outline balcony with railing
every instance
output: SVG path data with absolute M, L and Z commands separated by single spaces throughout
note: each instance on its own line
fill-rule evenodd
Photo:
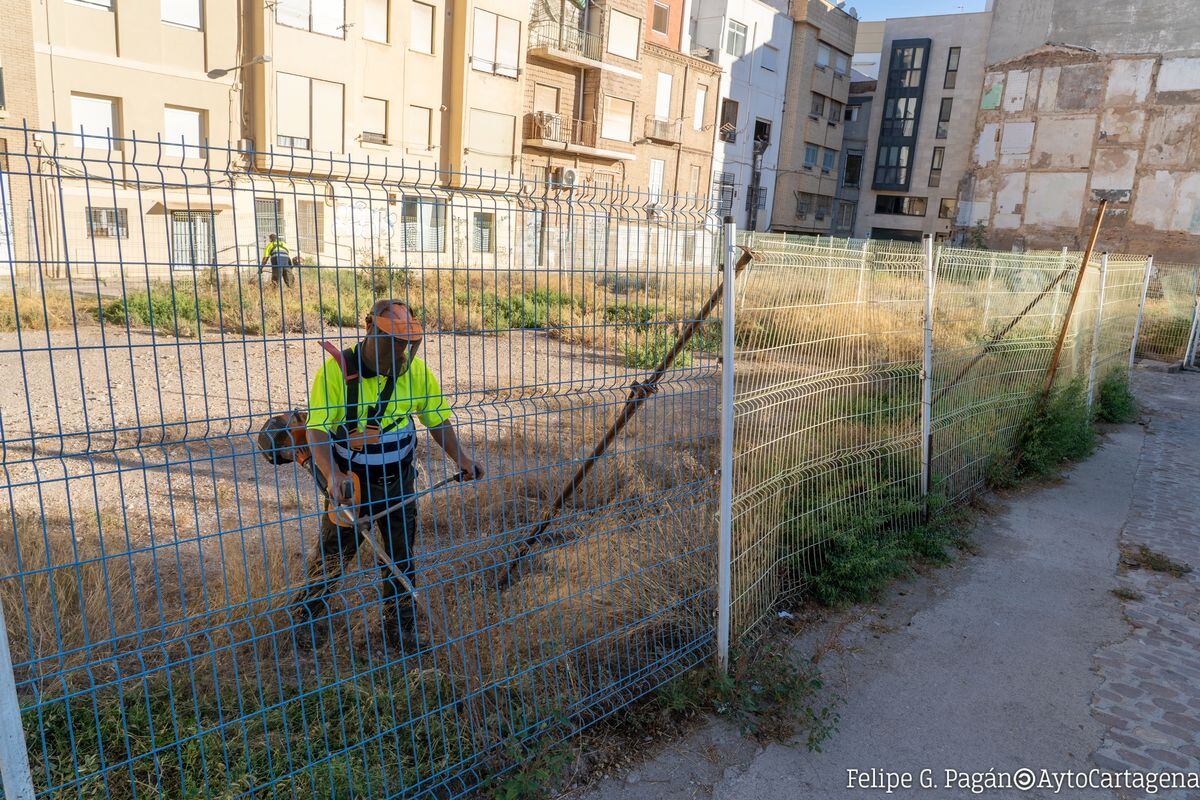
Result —
M 552 21 L 539 21 L 530 26 L 528 54 L 573 65 L 598 66 L 602 59 L 603 48 L 600 36 L 563 23 Z
M 525 115 L 523 129 L 523 142 L 525 146 L 544 149 L 559 150 L 577 154 L 621 160 L 633 160 L 632 146 L 627 150 L 601 145 L 598 122 L 574 119 L 550 112 L 533 112 Z
M 595 122 L 572 119 L 559 114 L 544 112 L 534 112 L 526 115 L 525 120 L 524 140 L 526 144 L 537 147 L 545 147 L 553 149 L 569 149 L 573 147 L 583 147 L 594 148 L 596 144 L 597 127 Z
M 682 123 L 681 119 L 670 119 L 654 116 L 647 116 L 645 122 L 645 129 L 644 136 L 649 139 L 662 142 L 675 143 L 681 141 Z

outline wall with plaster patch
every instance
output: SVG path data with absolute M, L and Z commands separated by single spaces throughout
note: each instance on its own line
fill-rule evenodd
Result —
M 1094 192 L 1104 192 L 1113 200 L 1100 242 L 1104 249 L 1151 253 L 1168 260 L 1200 258 L 1200 58 L 1190 56 L 1106 55 L 1070 47 L 1044 46 L 1021 57 L 989 67 L 984 83 L 972 152 L 972 164 L 960 187 L 958 234 L 982 223 L 989 245 L 1001 249 L 1083 247 L 1097 207 Z

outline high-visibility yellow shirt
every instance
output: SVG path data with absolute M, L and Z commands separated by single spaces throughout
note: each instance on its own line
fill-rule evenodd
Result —
M 281 249 L 286 253 L 291 254 L 285 243 L 277 239 L 276 241 L 268 242 L 264 252 L 264 258 L 270 258 L 276 250 Z
M 436 427 L 453 417 L 451 407 L 444 397 L 436 378 L 423 360 L 414 357 L 407 371 L 396 379 L 392 396 L 376 425 L 383 429 L 397 429 L 407 427 L 412 416 L 417 416 L 426 427 Z M 346 420 L 347 385 L 338 361 L 331 357 L 327 359 L 315 376 L 309 398 L 307 428 L 333 434 Z M 371 377 L 360 377 L 358 393 L 358 431 L 363 430 L 367 423 L 366 416 L 373 411 L 386 385 L 386 375 Z

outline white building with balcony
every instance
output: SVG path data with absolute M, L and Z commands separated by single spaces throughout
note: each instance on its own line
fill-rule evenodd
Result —
M 713 192 L 722 215 L 731 214 L 740 229 L 766 231 L 771 219 L 793 25 L 786 0 L 693 0 L 690 23 L 692 52 L 721 65 L 720 100 L 717 119 L 718 131 L 712 172 Z

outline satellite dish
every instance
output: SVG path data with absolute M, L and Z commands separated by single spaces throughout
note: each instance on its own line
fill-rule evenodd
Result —
M 846 11 L 852 18 L 858 19 L 859 15 L 855 7 L 851 7 Z

